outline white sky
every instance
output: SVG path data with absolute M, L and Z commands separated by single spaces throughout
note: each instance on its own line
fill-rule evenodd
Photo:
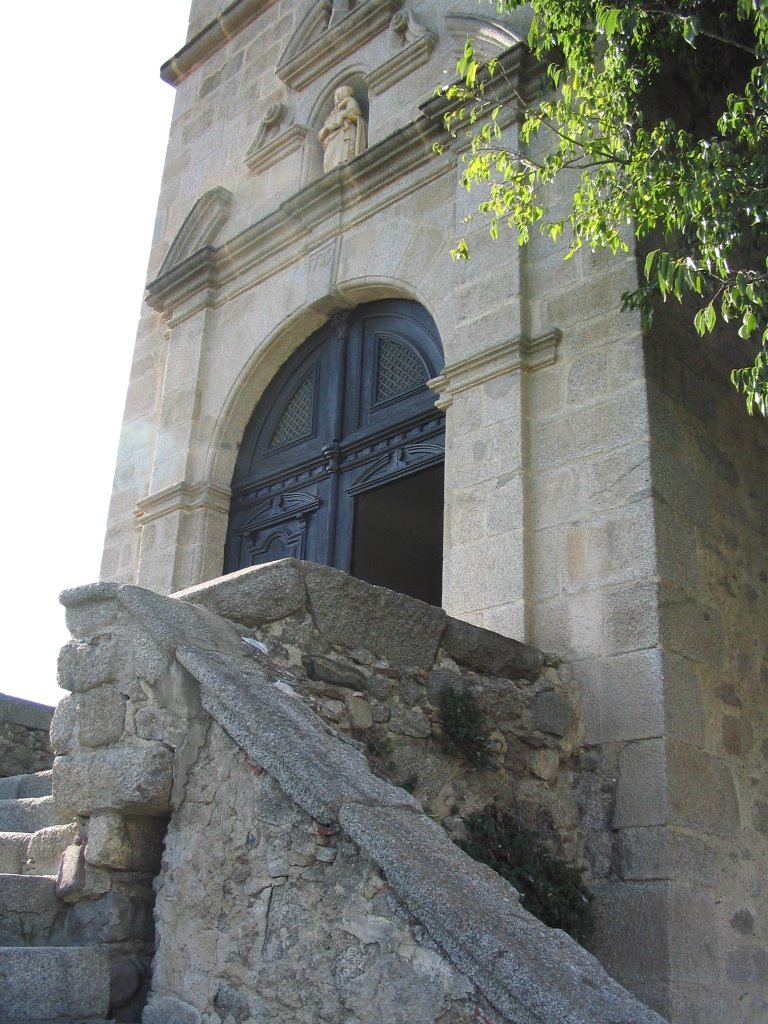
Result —
M 190 0 L 133 0 L 129 3 L 82 0 L 76 4 L 47 0 L 35 5 L 8 4 L 3 12 L 5 47 L 0 69 L 3 151 L 0 172 L 6 202 L 3 268 L 2 361 L 6 391 L 0 404 L 3 479 L 2 530 L 5 552 L 0 599 L 0 626 L 5 636 L 0 692 L 52 704 L 64 695 L 55 684 L 57 650 L 68 638 L 58 591 L 97 579 L 126 384 L 141 299 L 175 90 L 159 79 L 159 66 L 184 44 Z

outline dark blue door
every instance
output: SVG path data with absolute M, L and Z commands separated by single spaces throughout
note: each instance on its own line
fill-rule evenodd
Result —
M 438 603 L 442 537 L 442 466 L 444 455 L 444 416 L 434 408 L 434 396 L 425 383 L 442 372 L 442 350 L 434 321 L 418 303 L 389 299 L 335 315 L 294 354 L 268 386 L 245 432 L 232 483 L 233 494 L 225 560 L 225 572 L 287 556 L 331 565 Z M 403 577 L 395 567 L 396 562 L 413 566 Z

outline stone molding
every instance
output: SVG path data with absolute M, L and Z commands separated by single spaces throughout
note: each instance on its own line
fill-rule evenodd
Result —
M 445 17 L 445 26 L 452 43 L 453 52 L 457 59 L 463 55 L 467 38 L 471 39 L 478 53 L 482 56 L 496 56 L 524 41 L 521 37 L 501 21 L 484 18 L 474 15 L 461 15 L 455 14 Z
M 181 482 L 144 498 L 137 502 L 134 512 L 137 521 L 142 525 L 177 511 L 196 511 L 202 509 L 228 514 L 231 494 L 230 490 L 214 484 L 203 483 L 191 484 Z
M 212 243 L 216 235 L 228 218 L 232 200 L 232 193 L 220 185 L 206 192 L 197 200 L 176 235 L 161 265 L 160 274 L 162 275 L 188 257 Z
M 307 38 L 318 29 L 318 14 L 326 14 L 331 6 L 327 1 L 311 11 L 308 17 L 312 22 L 310 27 L 305 18 L 286 49 L 275 71 L 278 78 L 286 85 L 300 91 L 330 68 L 337 66 L 348 56 L 389 25 L 392 16 L 403 0 L 366 0 L 358 5 L 337 24 L 328 27 L 313 39 Z
M 191 39 L 171 58 L 161 66 L 160 75 L 162 80 L 175 87 L 192 71 L 206 61 L 242 30 L 269 8 L 275 4 L 277 0 L 236 0 L 230 6 Z
M 435 46 L 437 39 L 433 33 L 426 32 L 407 46 L 405 46 L 396 54 L 366 76 L 366 81 L 371 92 L 376 95 L 384 92 L 414 70 L 427 62 Z
M 513 44 L 498 54 L 494 74 L 490 75 L 486 66 L 482 65 L 478 72 L 478 85 L 485 91 L 485 101 L 492 105 L 501 104 L 502 109 L 497 121 L 498 128 L 505 129 L 521 117 L 522 105 L 532 102 L 539 88 L 542 66 L 534 60 L 525 44 L 512 37 Z M 449 99 L 441 92 L 422 105 L 420 109 L 430 117 L 444 124 L 447 114 L 457 112 L 464 104 L 460 97 Z M 471 134 L 455 125 L 449 145 L 459 153 L 466 152 L 471 146 Z
M 329 242 L 351 225 L 399 201 L 404 195 L 453 170 L 455 157 L 448 152 L 441 157 L 432 150 L 435 142 L 460 152 L 463 140 L 451 140 L 444 126 L 444 116 L 455 102 L 438 95 L 421 104 L 419 116 L 369 148 L 352 161 L 324 174 L 282 202 L 276 209 L 222 245 L 203 247 L 147 284 L 145 299 L 148 305 L 175 323 L 203 309 L 222 304 L 228 296 L 221 294 L 226 286 L 237 281 L 236 290 L 244 290 L 275 274 L 277 261 L 294 261 L 308 255 L 304 249 L 287 255 L 286 250 L 311 237 L 313 251 Z M 500 75 L 495 88 L 499 97 L 535 87 L 538 66 L 526 60 L 526 48 L 518 44 L 499 58 Z
M 284 66 L 289 65 L 306 49 L 328 30 L 333 8 L 332 0 L 317 0 L 309 8 L 295 30 L 277 65 L 276 74 L 280 77 L 279 69 Z
M 432 143 L 447 139 L 440 115 L 432 116 L 430 100 L 420 116 L 380 142 L 370 147 L 356 159 L 324 175 L 282 202 L 275 210 L 220 247 L 205 246 L 146 285 L 146 301 L 150 307 L 169 317 L 183 305 L 179 318 L 224 301 L 220 293 L 225 285 L 240 278 L 253 267 L 259 280 L 274 273 L 273 259 L 289 247 L 311 237 L 313 251 L 339 234 L 347 226 L 339 223 L 339 215 L 370 201 L 365 210 L 349 216 L 366 217 L 402 198 L 403 191 L 393 193 L 392 184 L 403 178 L 402 189 L 409 192 L 452 170 L 451 158 L 435 156 Z M 325 221 L 330 221 L 327 234 L 316 231 Z M 420 170 L 421 174 L 416 183 L 406 180 Z M 297 258 L 307 254 L 302 249 Z
M 246 152 L 244 161 L 250 170 L 259 173 L 268 169 L 280 160 L 301 149 L 309 133 L 309 129 L 305 125 L 293 124 L 269 141 L 265 140 L 266 132 L 260 131 Z
M 478 386 L 500 376 L 521 371 L 532 371 L 556 363 L 558 346 L 562 336 L 558 329 L 554 329 L 533 339 L 522 336 L 446 367 L 441 375 L 429 381 L 427 385 L 440 395 L 435 405 L 441 409 L 449 408 L 455 395 Z

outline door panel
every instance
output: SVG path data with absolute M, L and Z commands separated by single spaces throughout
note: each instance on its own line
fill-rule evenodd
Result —
M 444 453 L 444 416 L 434 408 L 434 399 L 425 382 L 442 370 L 442 350 L 432 318 L 417 303 L 395 300 L 365 305 L 349 313 L 336 314 L 289 359 L 267 388 L 245 432 L 232 483 L 233 492 L 225 560 L 225 572 L 281 557 L 299 557 L 353 571 L 355 521 L 358 508 L 365 511 L 363 550 L 372 551 L 372 530 L 381 533 L 376 546 L 385 553 L 382 560 L 361 556 L 368 573 L 386 564 L 388 547 L 403 564 L 420 562 L 403 555 L 403 538 L 409 535 L 403 519 L 408 502 L 422 502 L 426 493 L 423 485 L 393 487 L 397 482 L 442 464 Z M 435 476 L 430 487 L 434 543 L 442 545 L 442 512 L 434 510 Z M 387 528 L 387 514 L 376 514 L 377 495 L 400 519 Z M 421 510 L 413 507 L 414 522 Z

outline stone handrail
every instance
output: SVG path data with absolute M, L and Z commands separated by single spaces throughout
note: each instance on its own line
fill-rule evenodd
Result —
M 200 719 L 200 708 L 218 723 L 254 764 L 274 778 L 287 796 L 320 823 L 340 827 L 381 869 L 400 900 L 505 1020 L 521 1024 L 661 1024 L 663 1020 L 608 976 L 595 958 L 561 931 L 549 929 L 521 907 L 517 892 L 494 872 L 467 857 L 426 814 L 413 796 L 373 774 L 360 747 L 336 735 L 289 685 L 267 654 L 244 646 L 237 628 L 211 608 L 235 614 L 225 606 L 239 582 L 220 592 L 213 586 L 170 599 L 129 585 L 97 584 L 62 595 L 74 633 L 90 620 L 91 640 L 78 642 L 62 659 L 62 683 L 73 690 L 110 676 L 117 656 L 157 690 L 160 702 L 190 723 Z M 517 672 L 539 672 L 544 659 L 539 652 L 489 634 L 487 648 L 482 643 L 484 632 L 448 619 L 443 611 L 355 581 L 334 570 L 286 561 L 266 570 L 282 573 L 282 585 L 261 590 L 261 604 L 307 606 L 316 625 L 337 644 L 359 645 L 356 631 L 365 631 L 370 651 L 400 655 L 413 664 L 428 664 L 440 644 L 454 644 L 454 656 L 472 649 L 489 672 L 517 654 Z M 186 737 L 175 745 L 175 762 L 171 767 L 165 746 L 151 739 L 133 743 L 120 763 L 119 746 L 79 753 L 73 743 L 54 768 L 54 792 L 62 807 L 82 815 L 161 815 L 182 799 Z M 124 774 L 98 793 L 98 762 L 111 763 Z M 396 598 L 401 610 L 395 623 L 387 604 Z M 106 629 L 118 632 L 123 639 L 111 648 Z M 250 614 L 252 623 L 261 620 L 258 608 Z M 362 615 L 350 617 L 350 603 Z M 146 666 L 155 665 L 155 683 Z M 124 650 L 129 636 L 133 651 Z

